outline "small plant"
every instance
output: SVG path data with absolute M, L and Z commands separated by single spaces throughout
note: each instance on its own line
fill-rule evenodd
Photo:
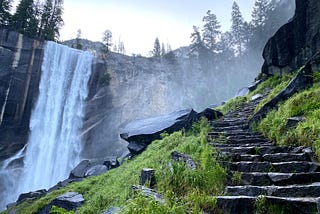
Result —
M 234 172 L 233 175 L 232 179 L 230 180 L 232 180 L 232 184 L 235 185 L 240 185 L 242 180 L 242 173 L 240 172 Z
M 293 213 L 292 210 L 288 209 L 285 207 L 279 206 L 281 205 L 273 204 L 269 203 L 266 197 L 267 196 L 259 196 L 256 200 L 254 205 L 255 207 L 255 214 L 278 214 Z

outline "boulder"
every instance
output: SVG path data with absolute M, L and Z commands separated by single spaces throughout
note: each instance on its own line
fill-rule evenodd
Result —
M 83 180 L 83 178 L 75 178 L 71 179 L 69 178 L 67 179 L 66 179 L 62 181 L 60 181 L 54 186 L 49 189 L 48 189 L 47 193 L 49 193 L 53 191 L 64 187 L 73 182 L 79 182 Z
M 87 171 L 90 166 L 90 161 L 88 160 L 84 160 L 80 162 L 71 172 L 69 176 L 70 179 L 75 178 L 84 178 L 85 176 L 86 171 Z
M 110 156 L 103 159 L 103 165 L 105 165 L 106 166 L 108 170 L 119 167 L 120 165 L 120 164 L 116 156 Z
M 261 94 L 255 94 L 255 95 L 251 97 L 251 101 L 255 101 L 259 99 L 262 99 L 263 97 L 263 95 Z
M 320 51 L 320 32 L 319 34 L 320 24 L 319 20 L 320 18 L 320 1 L 316 0 L 296 0 L 296 9 L 294 17 L 286 24 L 279 29 L 272 38 L 270 38 L 265 47 L 263 53 L 264 63 L 262 69 L 262 73 L 269 75 L 280 74 L 293 71 L 302 66 L 318 52 Z M 313 70 L 319 70 L 319 62 L 313 62 Z
M 41 197 L 47 193 L 45 189 L 41 189 L 41 190 L 34 191 L 27 193 L 20 194 L 17 201 L 17 204 L 19 204 L 27 200 L 33 200 Z
M 68 211 L 75 210 L 83 204 L 85 200 L 84 199 L 82 195 L 76 192 L 68 192 L 62 195 L 61 195 L 55 199 L 48 205 L 43 208 L 38 214 L 49 214 L 52 207 L 52 206 L 56 206 L 60 208 L 62 208 Z
M 101 214 L 114 214 L 119 213 L 120 209 L 119 207 L 112 207 L 110 208 L 106 211 Z
M 299 122 L 303 122 L 305 119 L 304 117 L 300 116 L 298 117 L 291 117 L 287 119 L 286 128 L 288 130 L 294 128 L 298 125 Z
M 140 178 L 140 182 L 138 183 L 141 185 L 145 185 L 147 183 L 152 189 L 156 184 L 155 170 L 153 169 L 147 168 L 145 168 L 141 170 Z
M 96 176 L 104 173 L 109 170 L 108 169 L 105 165 L 104 165 L 97 165 L 93 166 L 86 170 L 84 177 L 85 175 L 85 177 Z
M 165 201 L 164 196 L 160 194 L 153 190 L 143 186 L 132 186 L 132 189 L 137 192 L 141 192 L 144 196 L 153 198 L 156 202 L 157 201 L 161 203 L 164 203 Z
M 193 159 L 189 156 L 182 153 L 176 152 L 178 151 L 173 151 L 171 154 L 171 158 L 176 161 L 181 161 L 185 162 L 186 166 L 191 169 L 194 170 L 197 168 L 197 165 Z
M 200 113 L 199 114 L 192 109 L 186 109 L 169 114 L 140 120 L 134 121 L 126 125 L 123 131 L 120 135 L 121 138 L 129 142 L 128 148 L 132 155 L 136 155 L 140 153 L 153 141 L 161 138 L 161 133 L 165 132 L 170 134 L 176 131 L 183 129 L 190 129 L 193 123 L 198 120 L 203 116 L 207 117 L 210 120 L 221 117 L 222 115 L 221 113 L 211 109 L 207 109 Z

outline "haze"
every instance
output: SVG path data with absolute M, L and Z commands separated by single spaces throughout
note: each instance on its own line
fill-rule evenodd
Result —
M 127 55 L 131 55 L 132 53 L 146 55 L 152 50 L 155 38 L 159 36 L 160 42 L 169 43 L 173 49 L 190 44 L 190 35 L 192 31 L 192 25 L 201 26 L 202 18 L 209 9 L 216 14 L 222 26 L 223 32 L 230 28 L 231 10 L 233 0 L 202 0 L 198 1 L 192 0 L 183 1 L 179 0 L 165 0 L 161 1 L 139 0 L 89 0 L 66 0 L 64 3 L 64 20 L 65 24 L 61 31 L 61 40 L 68 40 L 76 37 L 77 30 L 81 29 L 83 38 L 95 41 L 101 41 L 102 32 L 107 29 L 112 31 L 113 37 L 116 42 L 120 39 L 124 42 Z M 251 11 L 255 0 L 237 0 L 244 17 L 248 22 L 251 18 Z

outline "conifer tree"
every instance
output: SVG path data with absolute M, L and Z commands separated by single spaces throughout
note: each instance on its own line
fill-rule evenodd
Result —
M 11 24 L 13 28 L 13 29 L 19 32 L 28 36 L 32 36 L 32 37 L 37 34 L 38 26 L 38 22 L 34 1 L 32 0 L 21 0 L 17 7 L 15 14 L 13 15 Z
M 104 49 L 102 51 L 106 53 L 108 53 L 110 50 L 111 45 L 112 47 L 112 32 L 109 30 L 105 30 L 103 33 L 102 42 L 104 45 Z
M 242 55 L 243 50 L 244 36 L 244 20 L 239 7 L 235 0 L 233 3 L 232 10 L 232 17 L 231 22 L 232 20 L 231 32 L 233 40 L 233 44 L 235 47 L 236 51 L 238 55 Z
M 154 57 L 161 57 L 161 50 L 160 43 L 158 37 L 155 39 L 154 45 L 153 52 L 152 50 L 153 56 Z
M 221 27 L 219 23 L 215 14 L 211 13 L 210 9 L 209 11 L 208 9 L 206 16 L 204 16 L 203 21 L 204 23 L 202 37 L 203 35 L 203 42 L 207 49 L 212 52 L 217 52 L 219 48 L 218 41 L 218 40 L 221 35 L 220 27 L 221 29 Z
M 11 15 L 10 11 L 12 6 L 12 0 L 0 0 L 0 26 L 4 26 L 9 25 L 11 19 Z
M 199 30 L 199 27 L 195 26 L 193 26 L 193 32 L 190 37 L 192 41 L 191 42 L 191 53 L 193 53 L 195 52 L 199 54 L 203 51 L 205 47 Z

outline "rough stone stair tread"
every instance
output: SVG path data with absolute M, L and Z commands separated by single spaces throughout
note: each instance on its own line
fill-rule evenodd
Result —
M 236 186 L 227 186 L 225 189 L 225 194 L 228 195 L 234 195 L 232 196 L 240 195 L 253 196 L 264 195 L 268 196 L 285 197 L 320 197 L 320 184 L 319 182 L 315 182 L 315 183 L 303 185 L 301 184 L 295 184 L 284 186 L 278 186 L 274 185 L 270 186 L 256 186 L 252 185 Z
M 211 121 L 211 130 L 208 134 L 208 142 L 217 150 L 218 154 L 221 158 L 220 164 L 227 169 L 229 178 L 233 177 L 235 173 L 241 173 L 241 178 L 236 185 L 230 178 L 230 182 L 224 191 L 226 195 L 217 197 L 217 207 L 228 213 L 234 214 L 239 213 L 255 213 L 254 203 L 258 197 L 265 197 L 267 201 L 273 204 L 284 205 L 287 213 L 313 213 L 320 205 L 320 164 L 313 161 L 313 153 L 310 147 L 277 146 L 272 142 L 261 134 L 250 129 L 250 118 L 261 99 L 244 104 L 242 107 L 230 112 L 218 121 Z

